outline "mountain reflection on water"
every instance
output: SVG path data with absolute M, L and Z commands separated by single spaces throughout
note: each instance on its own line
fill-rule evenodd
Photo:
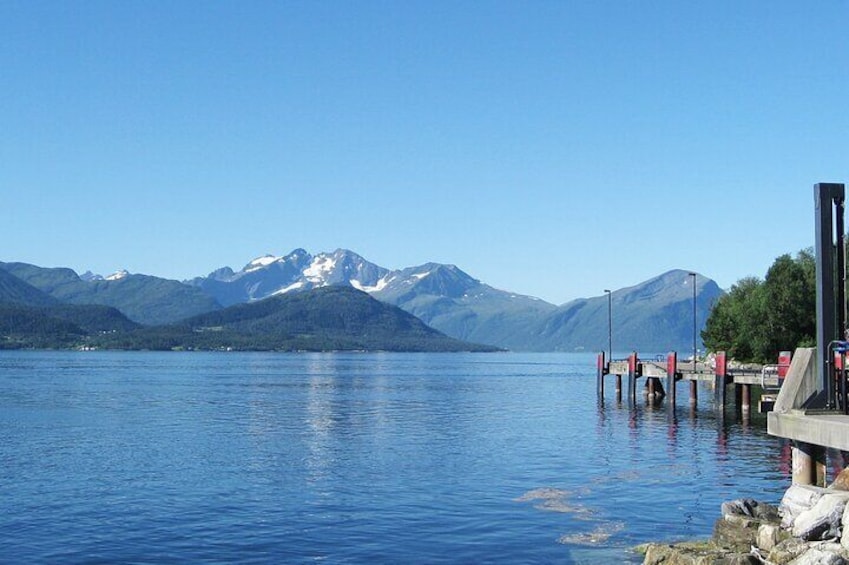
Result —
M 0 480 L 6 494 L 0 521 L 0 560 L 11 562 L 305 562 L 518 562 L 613 563 L 640 560 L 627 549 L 644 542 L 709 536 L 722 501 L 747 496 L 775 503 L 790 480 L 789 449 L 766 434 L 762 415 L 745 422 L 732 411 L 718 418 L 706 391 L 697 410 L 622 404 L 596 398 L 593 354 L 419 354 L 353 353 L 318 354 L 0 352 Z

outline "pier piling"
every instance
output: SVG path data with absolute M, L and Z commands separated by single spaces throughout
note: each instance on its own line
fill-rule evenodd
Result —
M 605 359 L 605 353 L 601 352 L 598 356 L 597 363 L 597 393 L 600 399 L 604 399 L 604 377 L 607 373 L 608 369 Z
M 676 389 L 677 367 L 677 352 L 670 352 L 667 356 L 667 387 L 669 402 L 672 409 L 675 409 L 676 399 Z
M 636 383 L 638 376 L 638 357 L 636 352 L 632 352 L 628 359 L 628 401 L 632 406 L 636 405 Z
M 819 446 L 807 443 L 800 442 L 796 442 L 792 450 L 792 480 L 793 484 L 806 485 L 825 486 L 826 476 L 825 449 Z
M 724 412 L 726 404 L 726 391 L 727 361 L 725 352 L 721 351 L 716 353 L 715 362 L 716 362 L 714 383 L 715 385 L 715 404 L 718 411 Z
M 743 384 L 741 385 L 737 385 L 741 387 L 741 398 L 742 400 L 741 409 L 744 414 L 750 413 L 751 409 L 751 392 L 752 384 Z

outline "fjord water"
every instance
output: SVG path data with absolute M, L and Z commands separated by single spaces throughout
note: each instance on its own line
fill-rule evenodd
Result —
M 683 384 L 677 410 L 616 404 L 611 390 L 602 406 L 595 397 L 595 356 L 580 354 L 502 354 L 1 352 L 0 361 L 0 563 L 155 563 L 170 562 L 297 563 L 317 561 L 332 563 L 616 563 L 640 560 L 627 549 L 637 543 L 708 536 L 722 501 L 749 495 L 774 503 L 790 480 L 785 445 L 765 434 L 763 419 L 744 424 L 730 410 L 724 419 L 716 417 L 708 389 L 702 389 L 699 410 L 691 412 Z

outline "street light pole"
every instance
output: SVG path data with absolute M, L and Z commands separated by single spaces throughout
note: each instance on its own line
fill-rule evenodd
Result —
M 696 296 L 696 278 L 697 274 L 691 271 L 688 275 L 692 277 L 693 295 L 693 372 L 695 373 L 696 369 L 697 347 L 697 322 L 696 315 L 697 317 Z
M 608 359 L 612 361 L 612 297 L 611 290 L 605 288 L 604 292 L 608 294 Z

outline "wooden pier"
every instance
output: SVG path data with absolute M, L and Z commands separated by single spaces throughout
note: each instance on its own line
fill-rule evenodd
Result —
M 642 360 L 635 351 L 625 360 L 607 360 L 605 353 L 598 354 L 597 373 L 597 390 L 599 398 L 603 399 L 605 394 L 605 377 L 615 376 L 616 401 L 622 402 L 623 379 L 627 378 L 627 399 L 630 404 L 636 404 L 639 378 L 645 379 L 644 393 L 647 398 L 656 401 L 666 397 L 670 406 L 674 407 L 677 401 L 677 382 L 689 381 L 689 399 L 691 406 L 698 403 L 698 382 L 711 382 L 714 386 L 715 404 L 724 410 L 727 403 L 727 386 L 733 384 L 736 388 L 736 396 L 743 412 L 751 411 L 752 386 L 760 387 L 765 391 L 779 389 L 790 363 L 789 352 L 782 352 L 778 365 L 762 366 L 729 367 L 726 354 L 719 351 L 711 365 L 693 360 L 679 362 L 675 352 L 670 352 L 665 359 Z M 774 402 L 774 395 L 763 394 L 760 410 L 764 411 Z

